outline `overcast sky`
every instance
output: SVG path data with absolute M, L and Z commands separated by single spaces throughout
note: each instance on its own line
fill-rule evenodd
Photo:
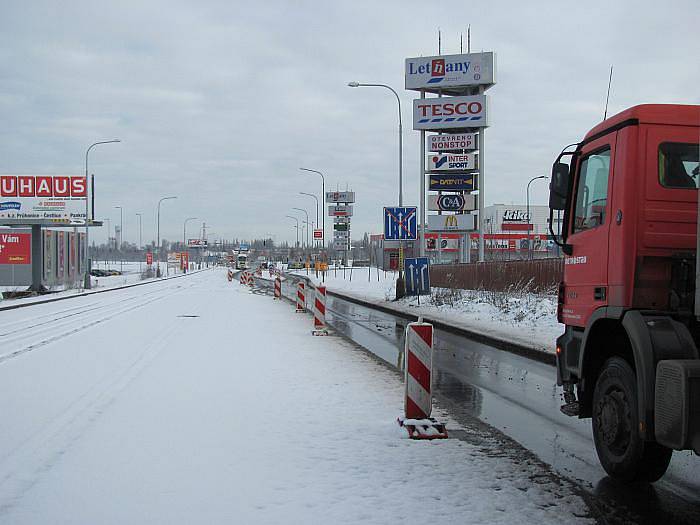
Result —
M 118 204 L 124 207 L 126 240 L 137 241 L 136 212 L 143 213 L 144 242 L 155 237 L 155 207 L 160 196 L 177 195 L 179 199 L 162 204 L 161 237 L 181 239 L 183 219 L 195 215 L 210 224 L 213 237 L 246 237 L 274 234 L 277 240 L 294 240 L 293 220 L 285 218 L 291 207 L 307 208 L 315 220 L 315 202 L 298 191 L 320 193 L 320 177 L 298 171 L 301 166 L 324 171 L 328 187 L 357 191 L 353 238 L 365 231 L 381 232 L 381 207 L 397 203 L 397 105 L 388 90 L 345 87 L 348 81 L 389 83 L 401 94 L 404 122 L 404 203 L 418 203 L 419 133 L 411 129 L 411 102 L 416 93 L 404 90 L 403 66 L 405 57 L 437 54 L 437 29 L 442 29 L 443 54 L 459 53 L 459 36 L 472 26 L 472 51 L 496 51 L 498 84 L 491 89 L 491 124 L 485 140 L 485 198 L 487 203 L 524 203 L 527 180 L 548 171 L 562 146 L 578 140 L 602 118 L 610 64 L 615 66 L 609 115 L 639 103 L 700 103 L 700 4 L 697 0 L 574 2 L 441 2 L 373 2 L 191 1 L 49 2 L 0 0 L 0 173 L 83 173 L 85 149 L 94 141 L 119 137 L 123 143 L 96 147 L 90 153 L 90 170 L 97 179 L 97 218 L 119 219 Z M 547 181 L 532 183 L 532 203 L 546 204 Z M 105 231 L 94 236 L 103 242 Z

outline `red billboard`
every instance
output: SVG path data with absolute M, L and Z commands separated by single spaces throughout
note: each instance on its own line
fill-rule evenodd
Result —
M 5 232 L 0 234 L 0 264 L 31 264 L 31 233 L 17 233 Z
M 153 264 L 153 253 L 151 252 L 147 252 L 146 255 L 146 262 L 149 266 Z

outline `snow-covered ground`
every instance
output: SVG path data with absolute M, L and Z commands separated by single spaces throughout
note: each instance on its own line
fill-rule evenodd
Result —
M 115 288 L 155 279 L 155 278 L 144 279 L 141 274 L 146 268 L 145 262 L 140 266 L 138 262 L 108 263 L 100 261 L 94 263 L 93 268 L 103 270 L 112 270 L 123 271 L 122 275 L 98 277 L 91 276 L 92 291 Z M 7 299 L 0 301 L 0 310 L 3 306 L 26 303 L 40 302 L 47 299 L 90 293 L 90 289 L 86 291 L 81 282 L 78 286 L 69 288 L 57 288 L 48 294 L 16 299 Z M 166 273 L 165 265 L 161 265 L 163 279 L 179 276 L 182 272 L 171 269 Z M 0 288 L 0 292 L 11 291 L 21 291 L 26 290 L 27 286 L 5 286 Z
M 555 477 L 535 460 L 484 435 L 484 429 L 459 428 L 441 409 L 436 412 L 457 438 L 430 442 L 410 441 L 395 423 L 403 405 L 401 377 L 341 337 L 312 337 L 310 316 L 295 314 L 292 306 L 227 281 L 225 268 L 159 283 L 1 313 L 0 395 L 0 523 L 40 523 L 401 523 L 424 521 L 439 523 L 589 523 L 587 507 L 571 485 Z
M 329 290 L 401 311 L 425 316 L 533 349 L 553 353 L 555 349 L 555 340 L 564 330 L 556 318 L 556 297 L 526 293 L 514 294 L 467 290 L 453 290 L 433 288 L 431 296 L 422 296 L 419 303 L 418 298 L 408 297 L 398 301 L 394 301 L 396 273 L 370 268 L 355 268 L 328 272 L 325 277 L 325 284 Z M 319 284 L 321 279 L 310 271 L 307 276 Z M 306 271 L 300 270 L 292 272 L 307 277 Z

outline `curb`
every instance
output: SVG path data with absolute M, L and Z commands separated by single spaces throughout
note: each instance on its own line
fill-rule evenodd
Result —
M 50 299 L 36 301 L 0 307 L 0 312 L 4 311 L 11 310 L 43 304 L 82 297 L 90 296 L 96 294 L 119 290 L 161 282 L 184 277 L 205 271 L 211 270 L 213 268 L 208 268 L 206 269 L 198 270 L 175 276 L 162 279 L 157 279 L 115 287 L 72 295 L 59 297 L 55 297 Z

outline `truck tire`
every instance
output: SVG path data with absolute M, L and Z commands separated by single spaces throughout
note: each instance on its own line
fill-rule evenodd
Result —
M 593 407 L 592 422 L 594 441 L 599 459 L 606 472 L 613 478 L 628 482 L 638 481 L 653 482 L 661 478 L 666 471 L 670 462 L 672 450 L 654 442 L 646 442 L 639 436 L 637 420 L 637 398 L 636 375 L 628 363 L 620 357 L 613 357 L 606 361 L 597 380 L 593 396 Z

